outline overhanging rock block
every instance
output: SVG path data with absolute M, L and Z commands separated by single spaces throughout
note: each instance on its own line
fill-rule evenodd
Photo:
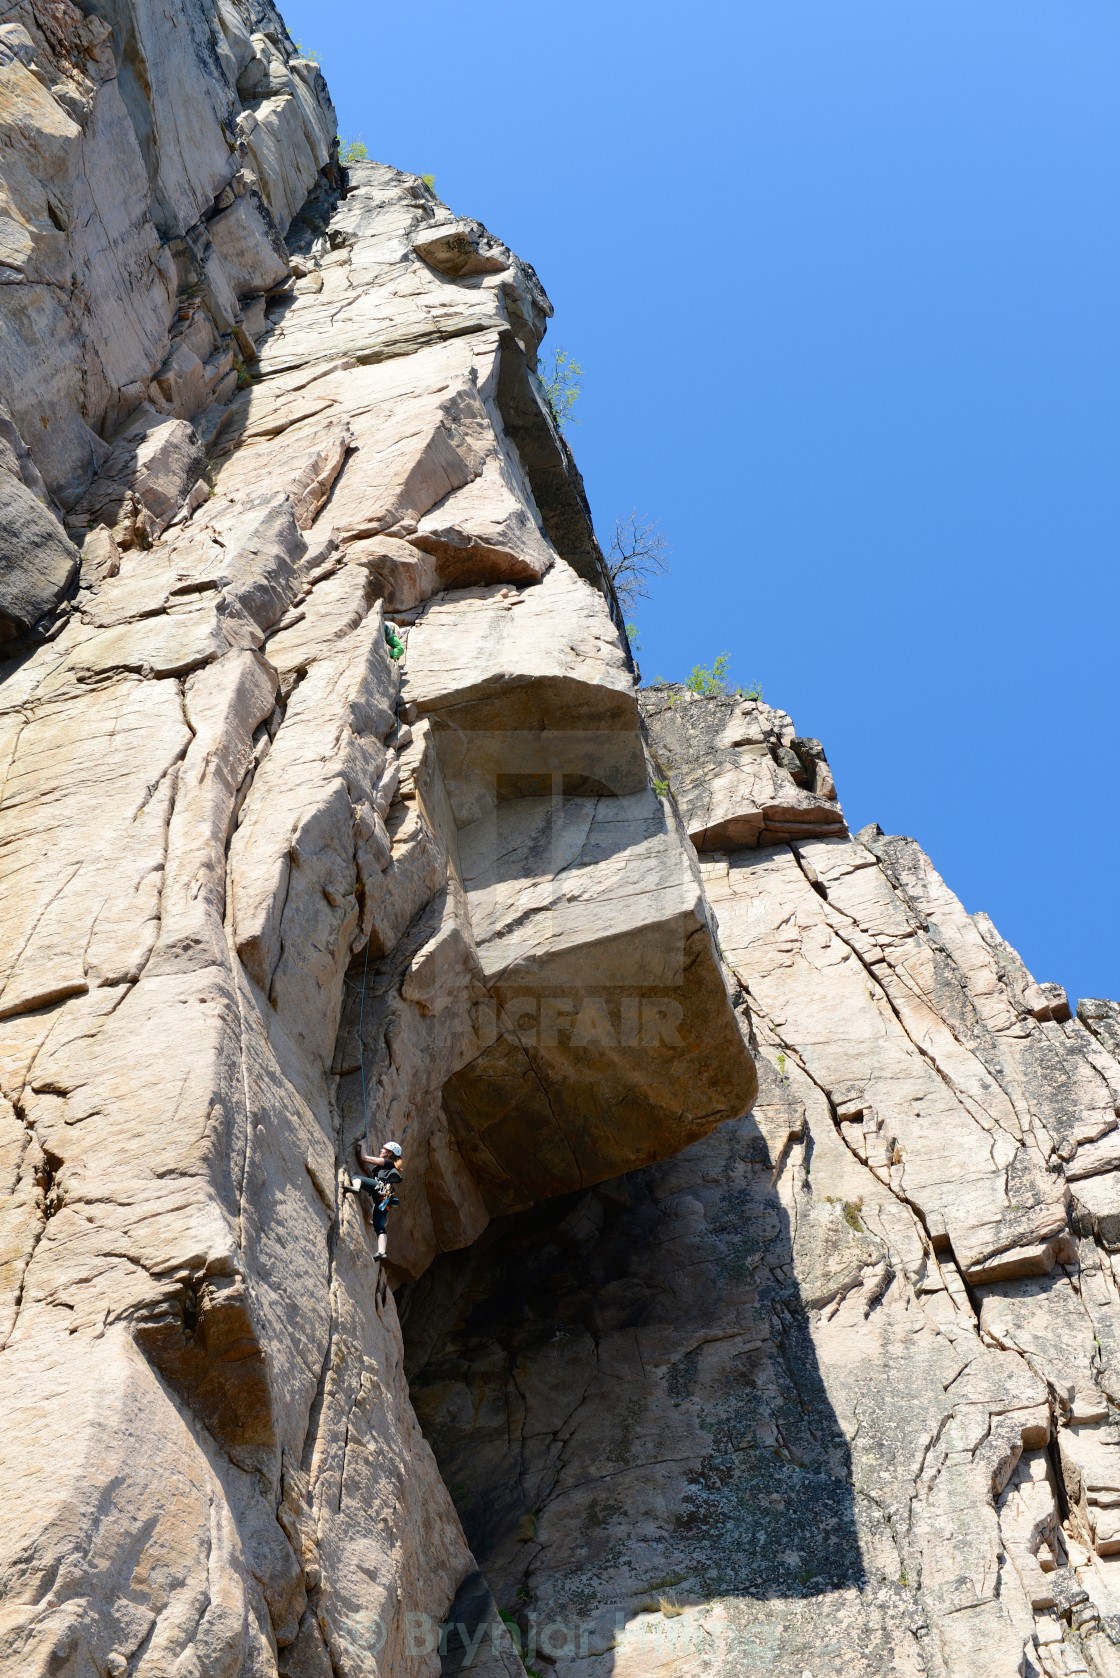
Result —
M 538 586 L 520 590 L 496 587 L 457 591 L 434 601 L 410 633 L 405 695 L 411 714 L 429 717 L 435 732 L 443 774 L 459 826 L 467 826 L 502 798 L 534 795 L 631 794 L 646 786 L 648 779 L 633 682 L 602 595 L 561 561 Z
M 756 1091 L 755 1067 L 723 980 L 700 885 L 663 803 L 650 790 L 612 799 L 511 799 L 459 834 L 459 852 L 479 957 L 491 997 L 475 1009 L 479 1054 L 452 1079 L 444 1094 L 455 1132 L 495 1210 L 524 1206 L 671 1153 L 749 1107 Z

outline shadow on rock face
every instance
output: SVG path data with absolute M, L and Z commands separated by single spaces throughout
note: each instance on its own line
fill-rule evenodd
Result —
M 850 1607 L 865 1581 L 848 1446 L 825 1389 L 795 1274 L 789 1217 L 774 1188 L 777 1161 L 750 1117 L 726 1125 L 672 1160 L 493 1224 L 471 1251 L 441 1259 L 401 1302 L 413 1400 L 483 1573 L 501 1608 L 518 1619 L 524 1633 L 552 1628 L 543 1652 L 567 1672 L 629 1671 L 617 1639 L 640 1624 L 671 1635 L 699 1613 L 733 1627 L 739 1654 L 727 1668 L 774 1670 L 776 1616 L 823 1624 L 828 1598 L 843 1592 Z M 752 1611 L 750 1601 L 773 1603 L 775 1612 Z

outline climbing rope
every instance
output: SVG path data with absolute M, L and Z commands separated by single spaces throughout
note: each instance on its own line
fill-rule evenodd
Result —
M 369 949 L 371 938 L 367 936 L 359 1013 L 358 1046 L 361 1082 L 364 1135 L 366 1145 L 368 1146 L 369 1136 L 369 1122 L 364 1057 L 364 1039 L 363 1032 L 364 1008 L 368 970 Z
M 367 936 L 365 951 L 359 1012 L 358 1043 L 364 1135 L 367 1147 L 369 1140 L 369 1113 L 364 1058 L 364 1040 L 363 1027 L 368 971 L 369 953 L 371 938 Z M 402 674 L 399 663 L 405 652 L 405 647 L 393 625 L 385 624 L 385 638 L 389 648 L 389 655 L 396 668 L 396 677 L 394 750 L 399 746 L 400 724 L 400 704 L 402 684 Z

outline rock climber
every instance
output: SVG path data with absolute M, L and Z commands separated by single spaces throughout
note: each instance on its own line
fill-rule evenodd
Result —
M 346 1192 L 369 1195 L 369 1203 L 362 1201 L 363 1207 L 372 1204 L 372 1217 L 366 1212 L 367 1221 L 371 1221 L 377 1234 L 376 1260 L 383 1263 L 387 1256 L 387 1237 L 386 1230 L 388 1209 L 400 1205 L 393 1188 L 404 1180 L 401 1169 L 402 1147 L 395 1141 L 386 1142 L 377 1155 L 371 1155 L 367 1151 L 361 1138 L 354 1143 L 361 1173 L 344 1182 Z

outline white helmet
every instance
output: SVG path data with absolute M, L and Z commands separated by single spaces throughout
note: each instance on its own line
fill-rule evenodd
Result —
M 383 1146 L 383 1151 L 388 1152 L 398 1158 L 402 1156 L 402 1149 L 399 1143 L 395 1141 L 388 1141 Z

